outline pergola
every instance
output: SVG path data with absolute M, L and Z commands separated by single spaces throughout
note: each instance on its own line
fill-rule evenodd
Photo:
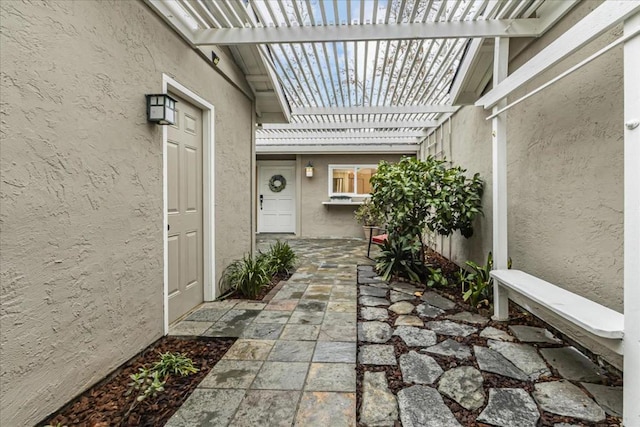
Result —
M 640 143 L 640 36 L 640 0 L 606 1 L 514 72 L 508 76 L 509 42 L 524 47 L 529 39 L 541 36 L 580 1 L 576 0 L 228 0 L 145 0 L 148 5 L 181 35 L 191 47 L 213 62 L 224 76 L 257 102 L 256 152 L 285 154 L 311 152 L 418 152 L 431 133 L 463 105 L 474 105 L 492 111 L 493 169 L 493 249 L 496 269 L 506 268 L 507 256 L 507 120 L 505 112 L 616 46 L 624 44 L 624 188 L 624 417 L 625 425 L 640 425 L 640 280 Z M 623 36 L 545 84 L 509 104 L 506 98 L 553 66 L 621 22 L 625 25 Z M 504 306 L 496 303 L 498 316 Z

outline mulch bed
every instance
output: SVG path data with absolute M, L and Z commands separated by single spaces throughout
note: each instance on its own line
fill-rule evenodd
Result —
M 479 313 L 490 318 L 491 313 L 486 309 L 477 309 L 472 307 L 463 300 L 460 288 L 456 281 L 456 274 L 461 268 L 435 251 L 426 250 L 426 263 L 441 269 L 451 285 L 445 288 L 433 288 L 429 289 L 455 302 L 465 310 Z M 362 383 L 365 372 L 385 372 L 389 388 L 393 394 L 414 384 L 404 383 L 399 365 L 391 366 L 362 365 L 357 364 L 357 417 L 359 421 L 362 401 Z M 559 416 L 541 411 L 538 426 L 552 426 L 557 423 L 566 423 L 584 426 L 612 427 L 621 425 L 621 419 L 607 415 L 605 422 L 591 423 L 568 417 Z M 509 305 L 510 316 L 509 325 L 524 325 L 547 328 L 557 336 L 569 342 L 563 335 L 510 301 Z M 524 382 L 494 374 L 482 372 L 486 397 L 490 388 L 522 388 L 531 393 L 534 388 L 532 382 Z M 467 410 L 453 400 L 443 396 L 444 401 L 461 424 L 466 427 L 491 427 L 475 420 L 485 407 L 472 411 Z M 452 357 L 430 354 L 444 370 L 460 366 L 475 366 L 475 356 L 463 361 Z M 465 337 L 445 337 L 438 334 L 438 343 L 448 338 L 470 346 L 477 345 L 487 346 L 487 339 L 480 337 L 478 333 Z M 399 336 L 393 336 L 388 343 L 394 345 L 396 359 L 413 350 L 418 351 L 421 347 L 408 347 Z M 622 386 L 622 376 L 609 366 L 609 372 L 601 383 L 611 386 Z M 491 326 L 508 332 L 508 325 L 503 322 L 490 321 L 485 326 Z M 563 378 L 551 367 L 552 375 L 538 381 L 556 381 Z M 392 328 L 398 315 L 390 311 L 387 322 Z M 562 347 L 562 344 L 535 343 L 535 347 Z M 442 320 L 453 312 L 449 312 L 430 320 Z M 360 314 L 363 306 L 358 303 L 358 321 L 364 321 Z M 417 306 L 423 302 L 417 298 L 409 302 Z M 366 427 L 358 422 L 358 427 Z M 359 347 L 364 343 L 358 342 Z M 399 421 L 395 426 L 400 426 Z
M 202 380 L 235 342 L 235 338 L 195 339 L 187 339 L 171 337 L 163 337 L 137 355 L 100 382 L 69 403 L 37 426 L 50 425 L 55 426 L 59 423 L 64 426 L 96 427 L 119 426 L 162 426 L 173 415 Z M 133 410 L 127 419 L 123 419 L 135 398 L 135 394 L 125 396 L 131 381 L 129 375 L 138 372 L 138 368 L 145 366 L 150 368 L 159 358 L 159 353 L 180 352 L 192 359 L 194 365 L 200 371 L 187 377 L 171 376 L 166 381 L 165 390 L 156 396 L 145 399 Z

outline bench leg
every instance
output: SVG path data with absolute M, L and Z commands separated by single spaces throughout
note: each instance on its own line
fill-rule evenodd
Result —
M 494 311 L 493 320 L 501 321 L 505 321 L 509 319 L 508 304 L 508 297 L 507 290 L 500 286 L 497 280 L 494 280 L 493 289 L 493 297 Z

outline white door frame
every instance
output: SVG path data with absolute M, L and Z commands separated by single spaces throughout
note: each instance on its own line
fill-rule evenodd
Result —
M 202 110 L 203 124 L 203 183 L 202 187 L 203 193 L 203 275 L 204 301 L 211 301 L 216 298 L 215 277 L 215 222 L 214 195 L 215 184 L 214 161 L 215 152 L 214 145 L 214 106 L 184 86 L 168 75 L 163 73 L 162 93 L 172 92 L 188 101 Z M 167 127 L 163 125 L 163 270 L 164 292 L 163 300 L 164 312 L 164 335 L 168 334 L 169 327 L 168 272 L 168 179 L 167 150 Z
M 293 193 L 296 200 L 294 204 L 295 208 L 295 218 L 294 235 L 298 234 L 298 222 L 299 215 L 298 200 L 299 182 L 297 181 L 298 173 L 297 160 L 259 160 L 255 162 L 257 167 L 256 179 L 257 183 L 256 188 L 256 234 L 260 234 L 261 225 L 260 223 L 259 202 L 257 199 L 259 197 L 260 189 L 260 168 L 263 166 L 292 166 L 294 169 L 294 175 L 296 178 L 296 191 Z

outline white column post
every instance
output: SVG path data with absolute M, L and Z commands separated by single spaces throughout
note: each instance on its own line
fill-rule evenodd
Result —
M 507 113 L 505 112 L 492 119 L 492 148 L 493 158 L 492 163 L 493 189 L 493 255 L 494 269 L 506 269 L 508 257 L 507 212 Z M 509 43 L 509 38 L 495 38 L 493 76 L 493 86 L 495 87 L 506 78 L 508 73 Z M 494 279 L 494 320 L 506 320 L 508 316 L 508 299 L 504 291 L 500 291 L 499 284 Z M 507 105 L 507 99 L 503 98 L 493 108 L 493 113 Z
M 636 36 L 624 43 L 624 209 L 624 392 L 624 409 L 623 424 L 630 427 L 640 425 L 640 355 L 640 204 L 640 80 L 640 36 Z M 640 29 L 640 12 L 625 21 L 624 28 L 625 35 Z

